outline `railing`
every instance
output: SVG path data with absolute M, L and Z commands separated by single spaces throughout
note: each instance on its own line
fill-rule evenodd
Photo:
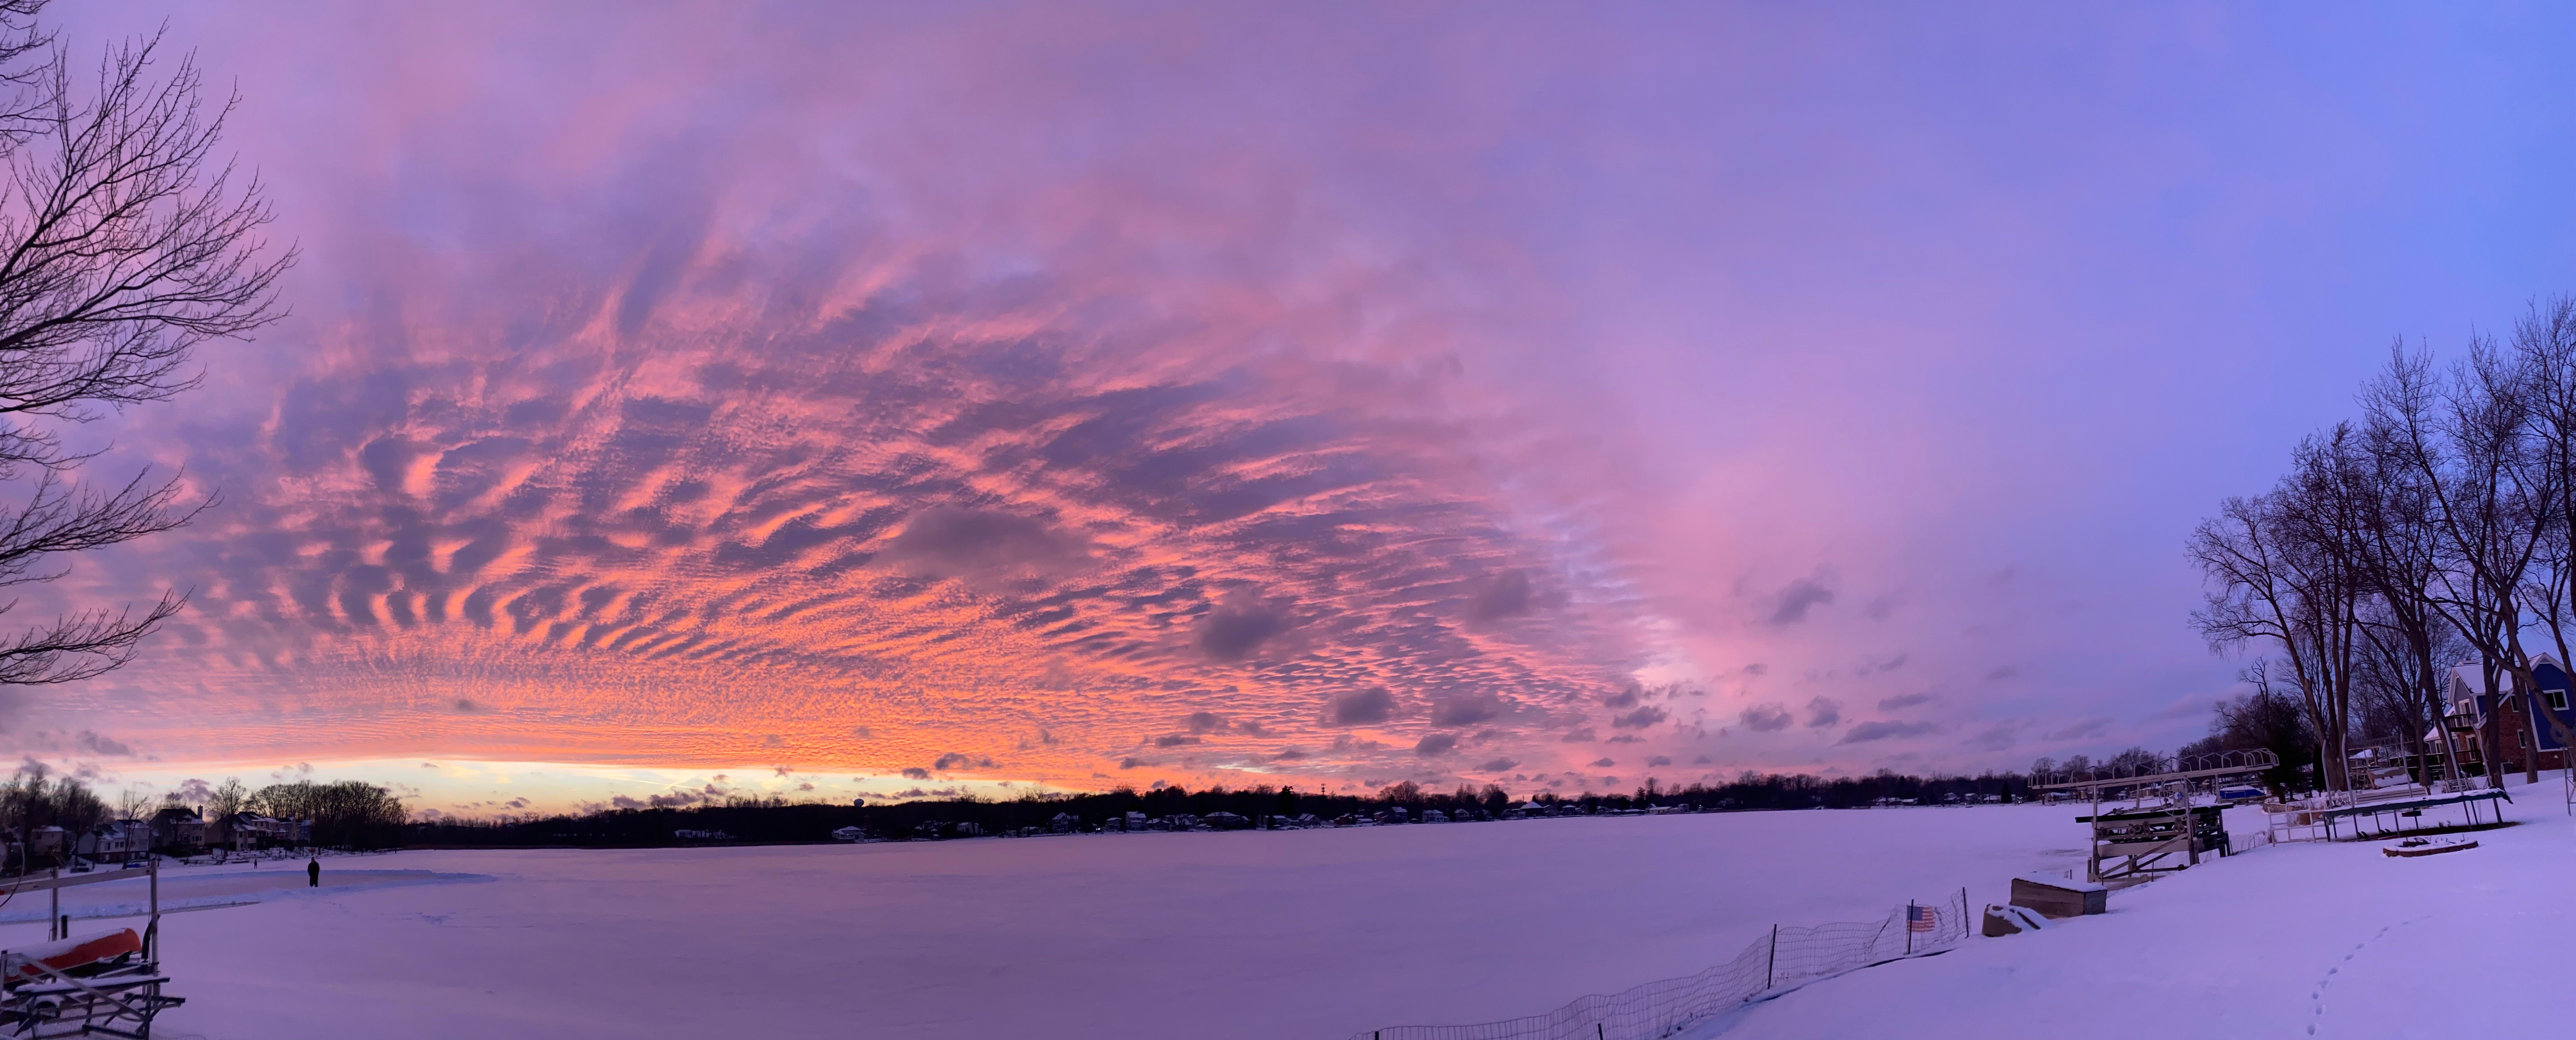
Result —
M 1359 1032 L 1352 1040 L 1660 1040 L 1764 996 L 1875 964 L 1946 950 L 1971 934 L 1965 890 L 1942 902 L 1898 907 L 1881 921 L 1826 924 L 1812 927 L 1776 926 L 1744 948 L 1735 958 L 1694 975 L 1651 982 L 1612 995 L 1587 995 L 1550 1013 L 1472 1025 L 1395 1027 Z

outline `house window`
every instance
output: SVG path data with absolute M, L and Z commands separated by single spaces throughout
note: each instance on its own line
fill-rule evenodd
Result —
M 2550 710 L 2562 712 L 2567 711 L 2569 706 L 2569 691 L 2565 689 L 2552 689 L 2544 691 L 2547 703 Z

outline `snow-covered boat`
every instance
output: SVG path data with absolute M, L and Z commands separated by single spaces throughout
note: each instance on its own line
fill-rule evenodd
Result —
M 185 1002 L 162 991 L 169 979 L 160 973 L 157 960 L 159 921 L 157 860 L 145 866 L 149 898 L 148 922 L 140 933 L 128 927 L 71 936 L 59 901 L 62 888 L 115 880 L 118 875 L 32 877 L 0 885 L 10 897 L 26 891 L 49 891 L 54 901 L 49 915 L 56 938 L 27 947 L 0 949 L 0 1039 L 29 1040 L 98 1035 L 148 1040 L 153 1019 L 162 1011 Z

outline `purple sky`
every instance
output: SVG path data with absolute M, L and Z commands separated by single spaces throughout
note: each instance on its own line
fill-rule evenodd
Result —
M 1577 791 L 1763 770 L 1970 770 L 2193 738 L 2240 663 L 2212 656 L 2185 623 L 2199 590 L 2179 547 L 2218 498 L 2266 486 L 2295 438 L 2346 413 L 2354 385 L 2398 335 L 2443 349 L 2576 282 L 2576 84 L 2568 7 L 1924 5 L 1819 9 L 1711 5 L 1242 7 L 617 5 L 108 7 L 64 23 L 77 54 L 160 21 L 243 95 L 230 140 L 267 179 L 304 260 L 289 281 L 290 322 L 207 354 L 208 388 L 117 429 L 124 456 L 183 463 L 228 500 L 207 523 L 81 568 L 66 595 L 126 598 L 193 585 L 197 606 L 135 666 L 85 687 L 22 697 L 11 730 L 29 753 L 139 775 L 248 763 L 473 759 L 885 777 L 890 785 L 1470 781 Z

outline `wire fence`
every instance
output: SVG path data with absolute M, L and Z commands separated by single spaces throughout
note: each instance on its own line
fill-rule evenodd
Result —
M 1612 995 L 1590 994 L 1549 1013 L 1473 1025 L 1396 1027 L 1362 1031 L 1351 1040 L 1661 1040 L 1744 1004 L 1761 995 L 1868 966 L 1946 949 L 1971 934 L 1966 891 L 1938 903 L 1910 903 L 1878 921 L 1832 923 L 1812 927 L 1778 926 L 1755 940 L 1733 959 L 1694 975 L 1651 982 Z

